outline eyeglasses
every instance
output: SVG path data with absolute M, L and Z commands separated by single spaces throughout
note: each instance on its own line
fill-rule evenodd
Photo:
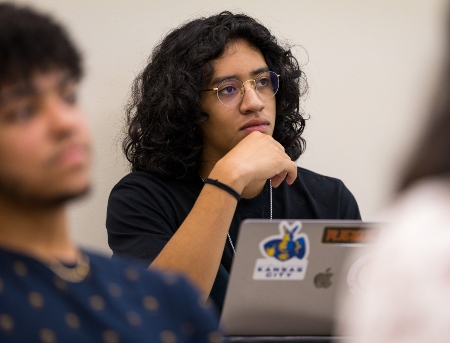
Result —
M 253 86 L 259 97 L 263 100 L 273 97 L 277 92 L 279 88 L 279 75 L 272 71 L 266 71 L 257 75 L 255 79 L 250 79 L 243 82 L 241 80 L 233 78 L 231 79 L 226 79 L 220 82 L 216 88 L 206 89 L 202 91 L 216 91 L 219 101 L 226 106 L 231 106 L 239 104 L 243 98 L 245 91 L 244 84 L 248 82 L 253 82 Z

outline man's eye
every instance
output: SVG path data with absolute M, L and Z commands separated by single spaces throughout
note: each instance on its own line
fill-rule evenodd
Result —
M 63 100 L 68 104 L 73 105 L 77 103 L 77 93 L 74 91 L 70 91 L 72 92 L 67 92 L 63 94 L 62 95 Z
M 219 91 L 220 94 L 227 95 L 234 93 L 238 90 L 237 89 L 235 86 L 231 86 L 229 85 L 230 86 L 225 86 L 220 88 Z
M 24 122 L 32 118 L 37 112 L 36 107 L 32 105 L 25 105 L 18 107 L 10 112 L 9 119 L 14 122 Z
M 267 78 L 260 78 L 262 79 L 258 79 L 257 82 L 257 86 L 262 87 L 267 86 L 269 83 L 269 79 Z

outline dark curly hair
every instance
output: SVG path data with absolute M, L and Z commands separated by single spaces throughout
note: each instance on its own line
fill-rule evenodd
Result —
M 166 179 L 176 179 L 198 172 L 199 162 L 203 146 L 202 134 L 197 126 L 208 119 L 208 115 L 201 110 L 199 104 L 202 88 L 211 80 L 213 73 L 211 61 L 221 56 L 228 42 L 242 38 L 260 50 L 269 68 L 279 74 L 281 86 L 276 96 L 276 119 L 273 137 L 284 146 L 286 153 L 295 161 L 304 151 L 306 142 L 301 136 L 305 126 L 305 120 L 299 104 L 300 98 L 307 90 L 307 81 L 289 47 L 283 48 L 269 30 L 256 20 L 246 15 L 223 12 L 217 15 L 191 21 L 170 32 L 155 48 L 145 68 L 135 80 L 132 89 L 132 97 L 126 109 L 127 132 L 123 144 L 124 153 L 131 164 L 132 171 L 144 170 L 158 177 Z
M 82 77 L 81 56 L 62 27 L 48 16 L 37 12 L 31 8 L 19 6 L 11 3 L 0 3 L 0 88 L 7 85 L 29 80 L 36 71 L 46 72 L 57 69 L 67 70 L 76 81 Z

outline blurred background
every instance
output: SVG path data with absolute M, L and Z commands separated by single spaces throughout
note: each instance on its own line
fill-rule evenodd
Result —
M 81 85 L 80 102 L 87 114 L 94 138 L 93 190 L 89 196 L 73 204 L 70 211 L 70 220 L 73 236 L 80 245 L 109 253 L 105 224 L 107 201 L 111 188 L 130 170 L 120 147 L 124 126 L 124 107 L 130 94 L 130 84 L 146 63 L 148 57 L 153 48 L 169 30 L 193 18 L 217 13 L 223 10 L 242 12 L 259 19 L 281 41 L 296 45 L 294 52 L 303 67 L 309 81 L 309 94 L 302 101 L 302 105 L 309 117 L 304 136 L 307 141 L 307 150 L 298 161 L 299 165 L 319 173 L 341 179 L 356 197 L 364 220 L 376 219 L 377 213 L 390 201 L 395 189 L 399 173 L 411 151 L 418 132 L 428 119 L 426 115 L 440 70 L 448 6 L 445 0 L 383 0 L 371 1 L 349 0 L 275 0 L 214 2 L 205 0 L 174 1 L 134 0 L 63 0 L 16 1 L 53 14 L 65 24 L 84 54 L 86 75 Z

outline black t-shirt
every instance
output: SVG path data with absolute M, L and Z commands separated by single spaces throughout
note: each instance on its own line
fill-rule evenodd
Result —
M 190 212 L 203 186 L 203 182 L 199 176 L 170 181 L 159 179 L 144 171 L 138 171 L 126 175 L 113 189 L 109 198 L 106 223 L 109 245 L 115 255 L 124 255 L 136 257 L 150 265 Z M 273 189 L 273 219 L 361 219 L 356 199 L 340 180 L 318 174 L 299 167 L 297 178 L 291 186 L 284 182 L 278 187 Z M 237 236 L 240 224 L 244 219 L 255 218 L 262 219 L 270 217 L 270 195 L 269 182 L 267 182 L 262 192 L 252 199 L 240 199 L 229 230 L 233 243 L 238 247 Z M 221 311 L 234 252 L 228 240 L 225 245 L 220 267 L 210 297 Z

